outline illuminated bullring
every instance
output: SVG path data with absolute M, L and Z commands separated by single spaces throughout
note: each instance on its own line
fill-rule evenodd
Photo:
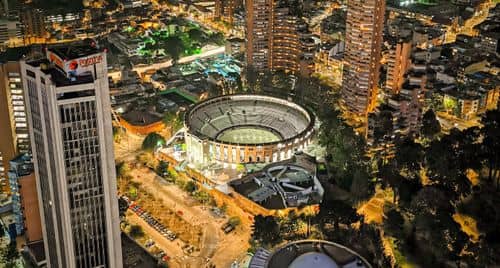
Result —
M 216 162 L 236 164 L 245 163 L 266 163 L 280 161 L 290 158 L 296 150 L 302 150 L 309 144 L 314 128 L 315 116 L 301 106 L 289 101 L 273 97 L 258 95 L 227 95 L 206 100 L 192 107 L 186 114 L 185 120 L 187 153 L 190 162 L 204 164 Z

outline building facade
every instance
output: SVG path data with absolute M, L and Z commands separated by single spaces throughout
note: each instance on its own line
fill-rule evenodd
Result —
M 42 240 L 43 238 L 36 183 L 35 176 L 33 172 L 33 164 L 29 155 L 25 154 L 22 154 L 10 161 L 10 169 L 8 173 L 10 186 L 12 195 L 13 209 L 16 221 L 16 229 L 17 235 L 25 234 L 26 242 L 29 243 Z
M 48 267 L 122 267 L 122 260 L 113 147 L 111 119 L 111 109 L 107 73 L 106 54 L 93 46 L 75 44 L 47 49 L 46 59 L 21 62 L 21 69 L 26 95 L 34 164 L 41 209 L 43 232 Z
M 374 108 L 376 100 L 378 88 L 380 62 L 381 52 L 382 34 L 384 22 L 385 1 L 379 0 L 354 0 L 348 1 L 347 10 L 345 47 L 343 73 L 342 94 L 343 104 L 348 112 L 359 115 L 365 115 Z
M 246 57 L 247 65 L 253 67 L 256 71 L 261 72 L 266 70 L 279 71 L 296 74 L 309 75 L 314 71 L 314 53 L 316 46 L 311 37 L 312 35 L 308 30 L 307 23 L 298 18 L 291 10 L 286 1 L 270 0 L 248 0 L 246 3 L 247 36 Z
M 29 150 L 29 138 L 26 113 L 25 108 L 24 93 L 21 78 L 20 64 L 16 61 L 10 59 L 0 64 L 0 144 L 0 176 L 1 192 L 9 193 L 9 186 L 7 182 L 7 173 L 9 169 L 9 161 L 15 157 L 18 153 L 27 153 Z
M 411 62 L 412 44 L 410 41 L 398 41 L 390 44 L 389 52 L 387 60 L 386 89 L 388 93 L 396 94 L 400 91 L 402 86 L 405 81 L 405 76 L 411 66 Z

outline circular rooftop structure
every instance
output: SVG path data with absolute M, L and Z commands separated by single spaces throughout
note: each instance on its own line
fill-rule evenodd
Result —
M 362 257 L 351 249 L 338 244 L 327 241 L 317 240 L 302 240 L 289 243 L 279 248 L 274 253 L 260 248 L 255 254 L 250 262 L 249 268 L 276 268 L 280 267 L 297 268 L 355 268 L 371 268 L 371 265 Z
M 206 100 L 195 105 L 186 113 L 185 124 L 188 136 L 199 141 L 203 141 L 207 148 L 199 148 L 205 156 L 222 162 L 235 163 L 264 162 L 278 161 L 290 158 L 294 151 L 303 149 L 313 131 L 315 120 L 315 116 L 302 106 L 286 100 L 268 96 L 260 95 L 237 94 L 217 97 Z M 187 141 L 188 148 L 191 143 Z

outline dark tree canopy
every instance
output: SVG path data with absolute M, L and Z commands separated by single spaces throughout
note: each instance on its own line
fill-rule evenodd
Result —
M 165 140 L 162 136 L 157 133 L 151 133 L 147 135 L 142 144 L 142 149 L 146 151 L 152 151 L 159 146 L 163 145 L 165 144 Z
M 441 126 L 434 112 L 431 108 L 424 113 L 422 120 L 422 125 L 421 132 L 423 136 L 428 138 L 432 138 L 439 134 L 441 130 Z

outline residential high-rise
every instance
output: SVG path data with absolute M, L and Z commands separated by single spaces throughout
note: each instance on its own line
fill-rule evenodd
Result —
M 385 0 L 349 0 L 347 6 L 346 30 L 342 93 L 343 104 L 348 112 L 358 115 L 366 116 L 375 106 L 378 88 L 382 36 L 384 20 L 385 4 Z
M 247 53 L 246 60 L 248 66 L 252 66 L 255 70 L 262 71 L 269 67 L 270 55 L 270 34 L 272 26 L 272 15 L 273 5 L 272 7 L 273 0 L 247 0 L 246 3 L 247 40 L 246 53 Z
M 24 94 L 21 77 L 21 73 L 19 61 L 24 53 L 27 53 L 29 49 L 19 48 L 10 49 L 0 56 L 0 138 L 0 183 L 1 185 L 0 192 L 6 193 L 10 192 L 7 180 L 7 173 L 9 169 L 9 161 L 19 154 L 29 152 L 29 137 L 27 123 L 27 118 L 25 110 Z
M 31 7 L 25 7 L 20 11 L 21 21 L 24 26 L 23 31 L 23 35 L 25 44 L 37 43 L 40 39 L 45 37 L 46 33 L 43 11 L 39 9 Z
M 215 13 L 214 17 L 221 20 L 225 21 L 231 24 L 233 23 L 235 10 L 243 4 L 243 0 L 215 0 Z
M 266 70 L 290 72 L 296 74 L 309 74 L 314 70 L 313 63 L 314 55 L 310 52 L 315 50 L 316 46 L 311 37 L 313 35 L 308 31 L 306 23 L 297 16 L 290 8 L 287 0 L 246 0 L 247 39 L 246 56 L 247 65 L 252 67 L 259 72 Z
M 390 46 L 387 61 L 386 88 L 388 93 L 396 94 L 400 91 L 402 86 L 406 79 L 405 76 L 411 66 L 411 59 L 412 45 L 411 41 L 394 41 L 390 40 Z
M 21 70 L 27 101 L 30 135 L 41 210 L 45 249 L 49 267 L 118 267 L 122 267 L 122 262 L 115 168 L 113 148 L 110 98 L 107 74 L 106 53 L 87 44 L 75 44 L 47 49 L 45 59 L 21 62 Z

